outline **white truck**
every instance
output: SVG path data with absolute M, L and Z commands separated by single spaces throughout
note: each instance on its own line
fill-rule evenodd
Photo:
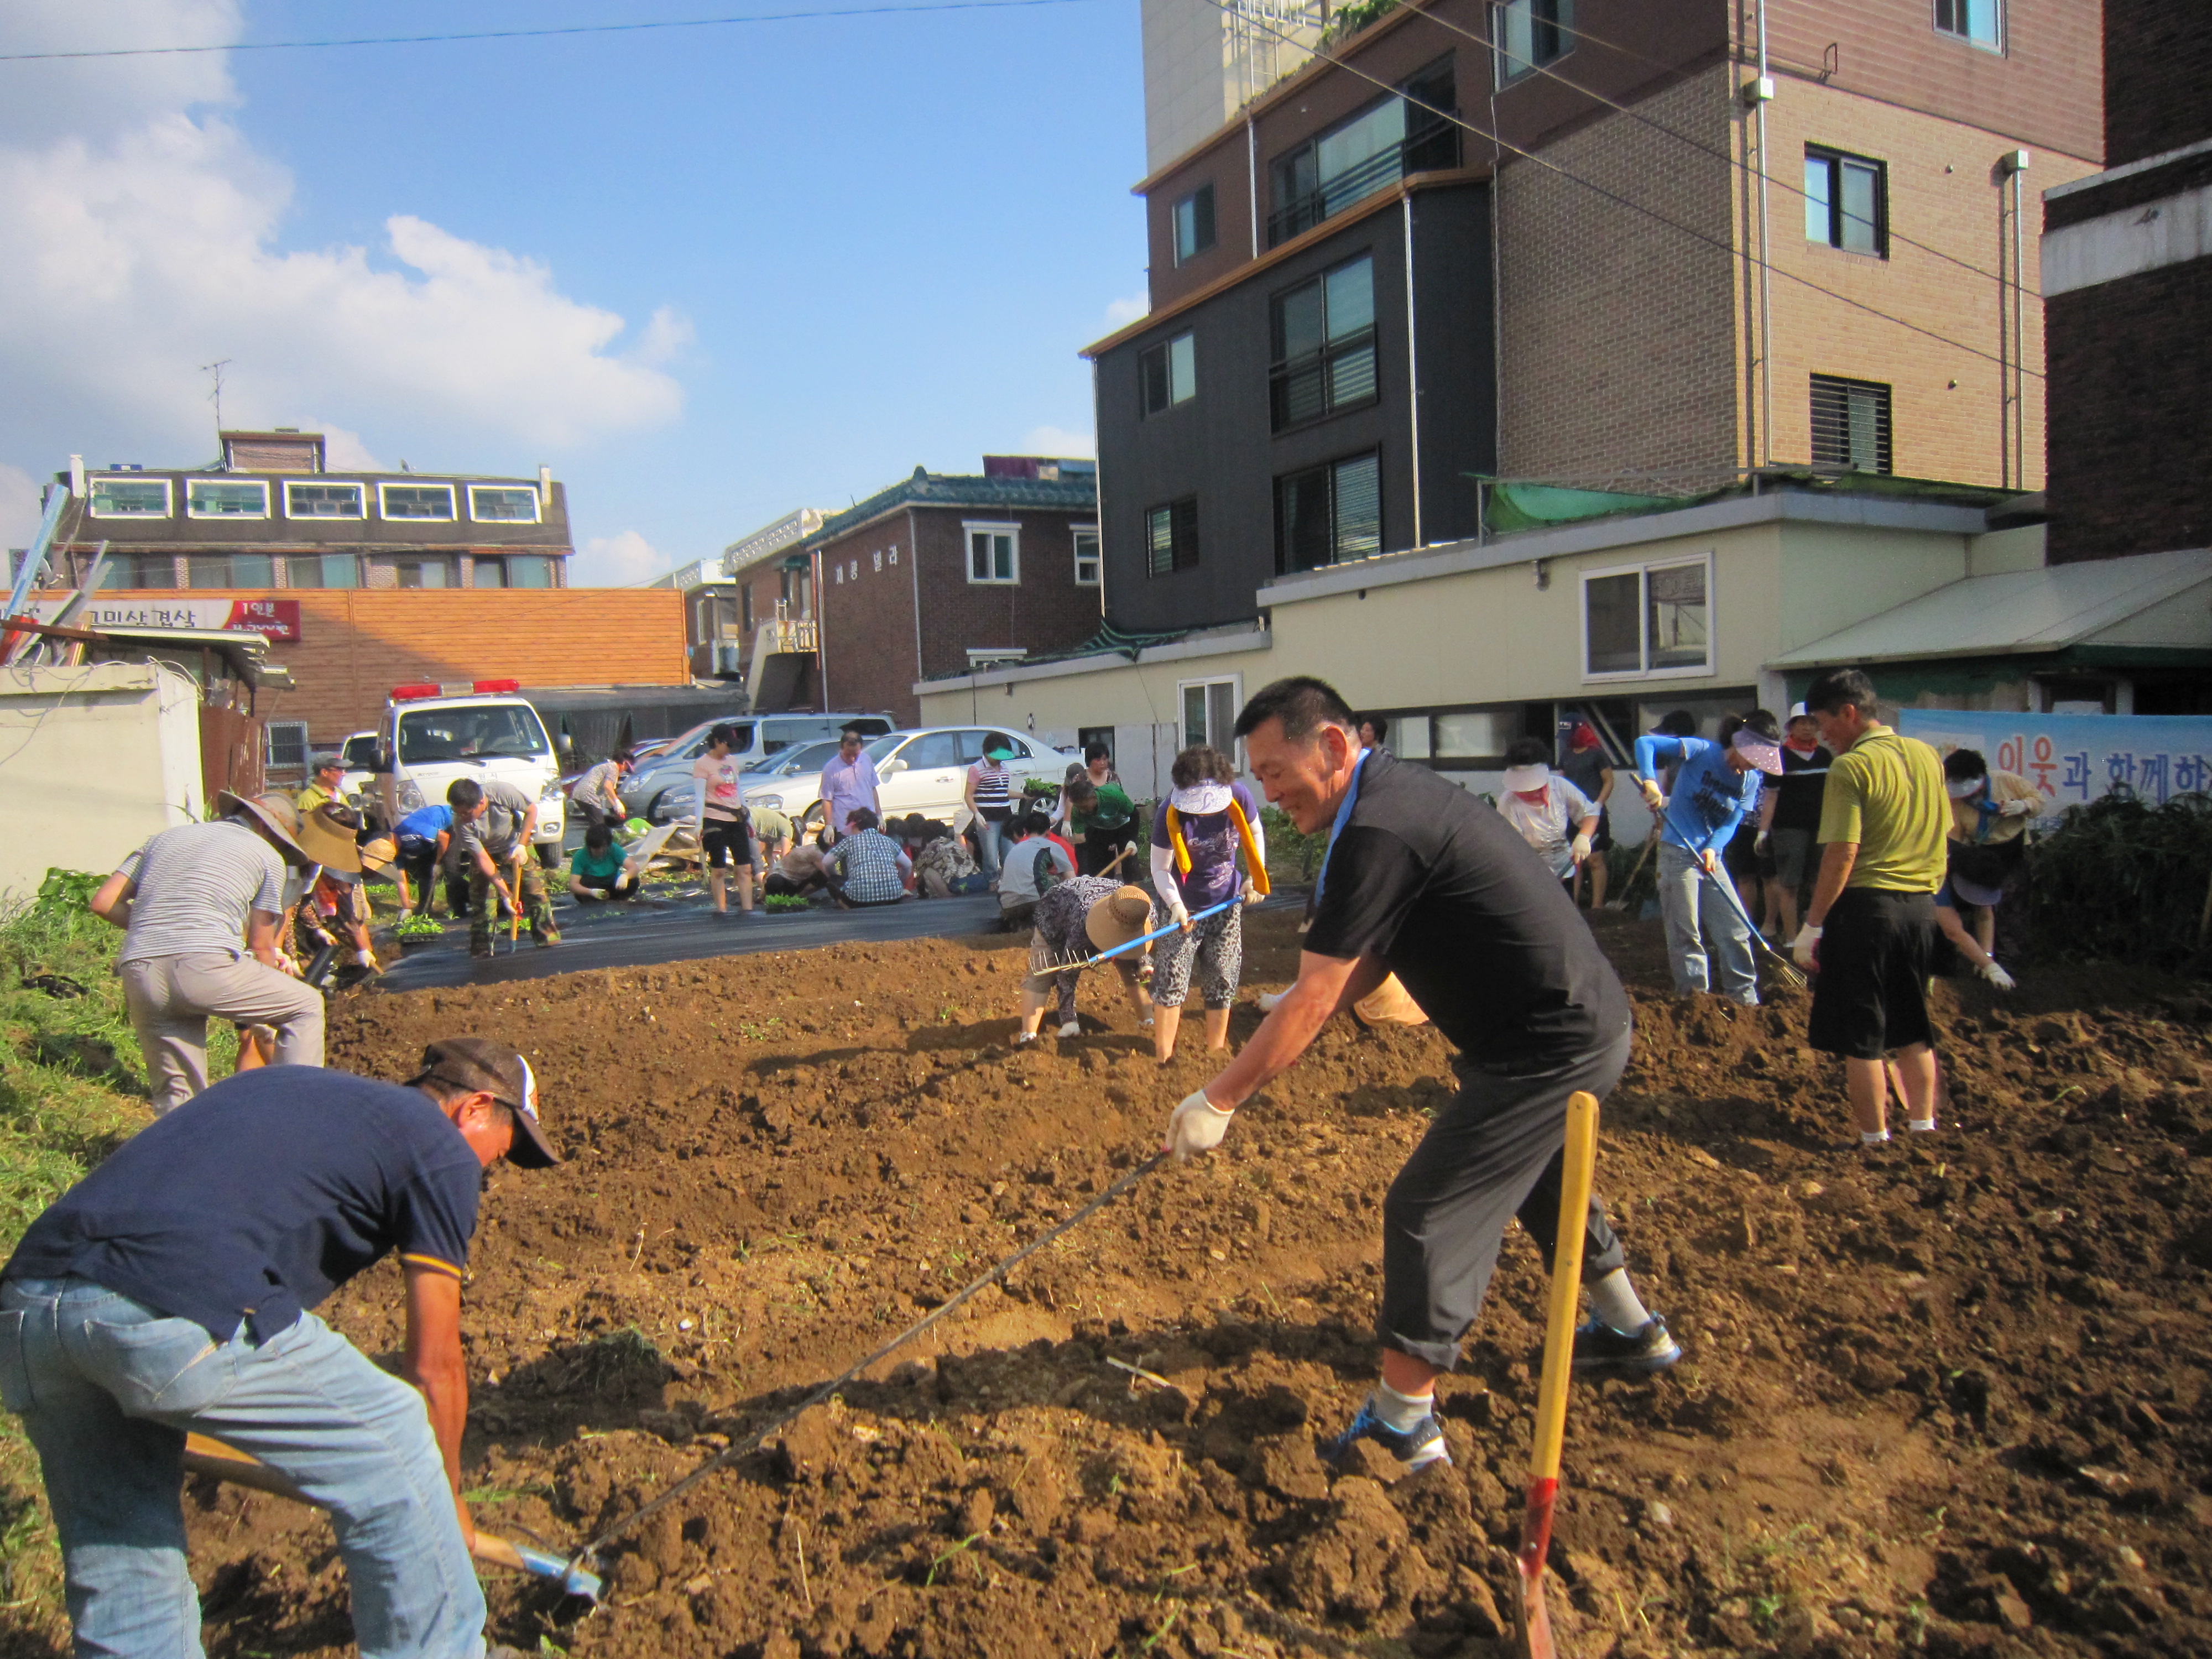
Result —
M 514 679 L 455 684 L 413 684 L 392 689 L 378 735 L 378 781 L 387 822 L 394 825 L 421 806 L 445 804 L 449 786 L 458 778 L 508 782 L 538 802 L 538 814 L 533 841 L 542 860 L 557 858 L 565 829 L 559 757 L 540 716 Z

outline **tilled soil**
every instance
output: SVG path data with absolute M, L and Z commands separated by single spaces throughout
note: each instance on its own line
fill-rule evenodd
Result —
M 1848 1132 L 1839 1065 L 1804 1049 L 1802 998 L 1747 1013 L 1668 997 L 1654 925 L 1596 920 L 1637 998 L 1638 1056 L 1607 1109 L 1599 1176 L 1643 1289 L 1689 1351 L 1668 1376 L 1575 1387 L 1558 1541 L 1555 1626 L 1572 1655 L 2202 1654 L 2212 1650 L 2209 1267 L 2212 1267 L 2210 1005 L 2192 987 L 2123 969 L 2036 974 L 2008 1000 L 1976 984 L 1941 995 L 1952 1105 L 1942 1134 L 1863 1154 Z M 1427 1029 L 1366 1031 L 1340 1019 L 1205 1161 L 1159 1172 L 931 1334 L 624 1542 L 598 1612 L 514 1577 L 491 1583 L 496 1634 L 524 1649 L 596 1656 L 1500 1654 L 1541 1322 L 1541 1266 L 1516 1230 L 1462 1371 L 1440 1391 L 1454 1463 L 1407 1480 L 1364 1449 L 1340 1472 L 1316 1456 L 1370 1382 L 1380 1199 L 1449 1083 L 1445 1043 Z M 1182 1057 L 1163 1076 L 1110 979 L 1087 988 L 1084 1036 L 1012 1049 L 1018 941 L 931 941 L 564 976 L 523 986 L 348 999 L 331 1033 L 332 1064 L 397 1077 L 433 1035 L 501 1035 L 532 1054 L 566 1166 L 492 1174 L 464 1313 L 475 1392 L 467 1475 L 480 1523 L 566 1549 L 629 1510 L 1098 1192 L 1149 1152 L 1171 1103 L 1210 1075 L 1188 1018 Z M 274 1499 L 197 1483 L 187 1498 L 213 1654 L 293 1656 L 344 1650 L 346 1593 L 325 1522 Z M 399 1279 L 380 1269 L 324 1311 L 371 1353 L 400 1346 Z M 1260 919 L 1248 942 L 1248 986 L 1284 983 L 1297 945 L 1287 915 Z

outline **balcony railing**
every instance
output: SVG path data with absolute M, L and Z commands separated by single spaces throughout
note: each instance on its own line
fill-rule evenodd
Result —
M 762 623 L 757 632 L 754 651 L 756 658 L 782 653 L 811 653 L 818 650 L 818 632 L 817 621 L 807 619 L 775 619 Z
M 1412 173 L 1458 166 L 1458 131 L 1448 112 L 1439 114 L 1410 109 L 1407 114 L 1416 121 L 1404 138 L 1290 199 L 1269 216 L 1269 245 L 1276 246 Z

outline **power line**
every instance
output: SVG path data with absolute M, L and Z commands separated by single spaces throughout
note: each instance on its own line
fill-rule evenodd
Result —
M 1658 210 L 1589 180 L 1547 157 L 1507 140 L 1499 133 L 1476 125 L 1452 111 L 1439 108 L 1338 57 L 1316 48 L 1311 56 L 1340 69 L 1417 108 L 1553 173 L 1599 196 L 1710 246 L 1855 309 L 1963 352 L 2037 378 L 2045 375 L 1852 298 L 1735 246 L 1733 242 L 1705 233 L 1672 219 Z M 1299 45 L 1291 36 L 1273 27 L 1262 15 L 1248 9 L 1247 19 L 1288 44 Z M 1237 0 L 1209 0 L 1218 10 L 1229 11 Z
M 789 21 L 988 9 L 1030 9 L 1087 3 L 1084 0 L 931 0 L 926 3 L 894 4 L 724 16 L 392 37 L 367 37 L 99 49 L 0 54 L 0 63 L 270 50 L 293 50 L 494 40 L 701 28 Z

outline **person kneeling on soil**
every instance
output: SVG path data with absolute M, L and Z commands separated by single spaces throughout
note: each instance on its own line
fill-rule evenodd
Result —
M 830 832 L 824 828 L 812 841 L 802 841 L 785 854 L 766 878 L 763 890 L 768 896 L 800 896 L 827 887 L 823 870 L 830 844 Z
M 640 895 L 640 878 L 629 869 L 624 849 L 616 844 L 611 830 L 597 823 L 586 831 L 582 845 L 572 854 L 568 890 L 580 902 L 595 902 L 605 900 L 635 901 Z
M 363 1654 L 441 1659 L 482 1653 L 486 1607 L 469 1554 L 475 1537 L 459 1480 L 469 1389 L 459 1323 L 462 1285 L 486 1167 L 502 1157 L 526 1169 L 554 1165 L 527 1061 L 507 1044 L 465 1036 L 432 1043 L 406 1086 L 335 1072 L 280 1066 L 235 1074 L 125 1142 L 32 1224 L 0 1275 L 0 1376 L 40 1459 L 64 1555 L 77 1652 L 163 1656 L 199 1654 L 199 1597 L 189 1573 L 181 1487 L 186 1432 L 203 1432 L 270 1466 L 330 1511 L 350 1582 L 356 1637 Z M 405 1279 L 406 1341 L 400 1376 L 392 1376 L 316 1318 L 313 1308 L 388 1254 L 398 1255 Z
M 894 904 L 907 896 L 906 881 L 912 864 L 898 844 L 879 830 L 875 812 L 860 806 L 848 815 L 849 833 L 837 842 L 826 856 L 822 867 L 825 882 L 840 908 L 849 908 Z
M 1077 877 L 1056 884 L 1038 902 L 1030 950 L 1030 975 L 1023 985 L 1020 1026 L 1014 1041 L 1018 1044 L 1035 1041 L 1048 996 L 1056 994 L 1060 1038 L 1080 1036 L 1075 1000 L 1083 964 L 1096 955 L 1139 939 L 1155 927 L 1152 898 L 1143 888 L 1101 877 Z M 1113 961 L 1140 1025 L 1152 1024 L 1152 1012 L 1141 991 L 1138 960 L 1127 951 Z
M 1516 1217 L 1548 1261 L 1558 1226 L 1568 1097 L 1578 1091 L 1604 1097 L 1626 1068 L 1632 1036 L 1629 999 L 1568 893 L 1498 813 L 1430 769 L 1360 748 L 1352 711 L 1322 680 L 1298 676 L 1266 686 L 1243 709 L 1236 726 L 1254 776 L 1304 835 L 1334 830 L 1297 981 L 1227 1068 L 1173 1109 L 1164 1146 L 1179 1161 L 1218 1146 L 1240 1105 L 1297 1060 L 1334 1013 L 1371 993 L 1391 973 L 1458 1050 L 1459 1094 L 1438 1111 L 1384 1200 L 1380 1382 L 1331 1449 L 1340 1458 L 1359 1438 L 1374 1438 L 1410 1468 L 1449 1459 L 1433 1394 L 1480 1313 L 1507 1221 Z M 1674 1364 L 1680 1348 L 1635 1295 L 1601 1198 L 1589 1199 L 1583 1274 L 1594 1316 L 1574 1336 L 1577 1368 L 1650 1373 Z
M 922 848 L 914 858 L 917 895 L 926 898 L 940 898 L 987 890 L 988 880 L 982 877 L 964 842 L 947 823 L 927 821 L 927 837 Z
M 1165 899 L 1168 915 L 1182 931 L 1162 945 L 1151 992 L 1156 1017 L 1155 1056 L 1163 1066 L 1173 1059 L 1181 1017 L 1195 969 L 1204 1007 L 1206 1048 L 1226 1049 L 1230 1012 L 1241 981 L 1242 909 L 1263 896 L 1255 879 L 1266 867 L 1258 802 L 1236 777 L 1230 757 L 1209 745 L 1196 745 L 1180 752 L 1170 767 L 1171 792 L 1157 811 L 1151 837 L 1150 866 L 1154 888 Z M 1192 915 L 1234 898 L 1243 902 L 1194 924 Z M 1237 860 L 1241 849 L 1251 873 L 1240 877 Z
M 1017 814 L 1010 825 L 1016 839 L 1003 854 L 999 889 L 1000 930 L 1012 933 L 1030 928 L 1040 901 L 1058 883 L 1075 877 L 1074 863 L 1062 846 L 1047 834 L 1048 820 L 1043 812 L 1030 809 Z

